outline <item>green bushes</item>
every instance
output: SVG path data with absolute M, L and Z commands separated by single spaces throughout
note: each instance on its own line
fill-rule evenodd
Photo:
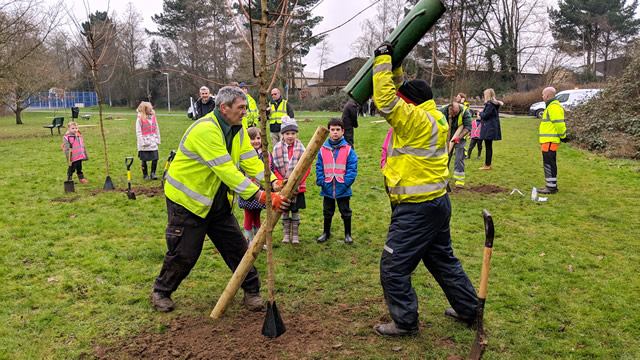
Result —
M 640 92 L 640 84 L 637 80 L 637 75 L 640 71 L 640 58 L 635 58 L 620 79 L 612 81 L 598 97 L 568 113 L 566 117 L 568 136 L 580 146 L 589 150 L 599 152 L 610 157 L 622 157 L 640 159 L 640 104 L 638 100 Z

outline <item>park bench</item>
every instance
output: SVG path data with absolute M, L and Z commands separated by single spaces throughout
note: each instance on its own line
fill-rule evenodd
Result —
M 51 136 L 53 136 L 53 128 L 57 128 L 59 135 L 60 133 L 60 127 L 62 127 L 64 121 L 64 117 L 54 117 L 53 121 L 51 125 L 43 126 L 43 128 L 49 128 L 51 132 Z

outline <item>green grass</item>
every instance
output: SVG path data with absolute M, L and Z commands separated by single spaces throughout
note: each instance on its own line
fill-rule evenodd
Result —
M 579 358 L 634 359 L 640 355 L 640 210 L 640 165 L 635 161 L 606 159 L 562 144 L 558 153 L 559 193 L 542 204 L 528 199 L 532 186 L 543 186 L 544 180 L 535 119 L 509 118 L 502 120 L 503 140 L 494 144 L 493 171 L 480 172 L 481 161 L 467 159 L 467 187 L 492 183 L 507 190 L 502 194 L 482 194 L 465 191 L 452 193 L 453 215 L 451 223 L 454 248 L 474 284 L 478 287 L 484 238 L 481 210 L 487 208 L 494 216 L 496 233 L 485 318 L 490 340 L 485 359 Z M 89 184 L 76 184 L 76 194 L 63 194 L 66 167 L 60 137 L 41 127 L 51 123 L 52 113 L 26 112 L 21 126 L 15 125 L 15 118 L 0 118 L 0 200 L 0 278 L 3 286 L 0 301 L 0 359 L 92 357 L 91 344 L 108 344 L 143 331 L 165 332 L 167 318 L 151 311 L 147 298 L 166 251 L 164 240 L 166 213 L 163 196 L 142 197 L 130 202 L 122 192 L 92 193 L 104 186 L 105 170 L 99 126 L 81 127 L 91 159 L 83 164 Z M 277 301 L 288 312 L 303 311 L 306 307 L 367 304 L 340 333 L 338 340 L 362 358 L 445 358 L 450 355 L 466 357 L 474 333 L 442 316 L 448 302 L 424 266 L 417 269 L 412 280 L 418 296 L 423 330 L 417 338 L 389 341 L 376 338 L 369 325 L 387 314 L 379 281 L 379 261 L 389 219 L 389 205 L 383 189 L 379 165 L 380 147 L 389 126 L 371 123 L 372 118 L 361 118 L 355 137 L 360 172 L 353 188 L 352 208 L 355 245 L 349 247 L 334 240 L 343 230 L 339 215 L 334 217 L 333 238 L 326 246 L 314 243 L 322 228 L 322 203 L 313 173 L 308 180 L 307 209 L 302 211 L 301 247 L 275 245 Z M 199 262 L 173 297 L 178 309 L 167 317 L 208 315 L 230 277 L 227 267 L 208 241 Z M 105 120 L 111 176 L 117 188 L 126 187 L 125 156 L 136 156 L 135 113 L 124 109 L 109 109 L 104 112 L 129 112 L 120 119 Z M 191 121 L 184 117 L 160 115 L 158 119 L 162 136 L 160 169 Z M 306 144 L 317 126 L 326 124 L 326 119 L 339 113 L 299 113 L 298 120 L 310 115 L 324 115 L 310 123 L 300 123 L 300 139 Z M 160 184 L 142 181 L 137 157 L 132 171 L 134 190 Z M 265 256 L 255 263 L 266 281 Z M 436 345 L 444 338 L 458 344 L 453 349 Z M 97 114 L 89 120 L 79 120 L 80 125 L 98 125 Z M 508 195 L 516 187 L 528 196 Z M 352 334 L 376 339 L 369 342 L 354 338 Z M 274 240 L 282 236 L 281 227 L 275 228 Z M 399 343 L 402 354 L 390 350 Z

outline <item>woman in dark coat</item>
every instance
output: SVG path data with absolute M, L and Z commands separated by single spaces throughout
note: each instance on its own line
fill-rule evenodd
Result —
M 485 142 L 485 165 L 478 170 L 491 170 L 492 158 L 493 153 L 492 144 L 494 140 L 501 140 L 501 132 L 499 114 L 499 109 L 503 104 L 503 102 L 497 100 L 494 89 L 489 88 L 484 91 L 484 96 L 485 106 L 482 112 L 477 113 L 478 120 L 480 120 L 482 125 L 479 138 Z

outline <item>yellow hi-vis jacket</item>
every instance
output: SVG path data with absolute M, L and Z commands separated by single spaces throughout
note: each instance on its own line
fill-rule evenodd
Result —
M 460 109 L 459 113 L 457 117 L 456 127 L 452 126 L 452 133 L 455 133 L 458 127 L 462 126 L 470 131 L 462 138 L 466 139 L 469 135 L 471 130 L 472 124 L 472 118 L 470 112 L 468 112 L 468 107 L 462 104 L 459 104 Z M 447 105 L 442 108 L 442 111 L 444 114 L 445 108 L 448 115 L 450 105 Z M 452 121 L 452 125 L 454 124 Z
M 555 99 L 549 103 L 544 112 L 539 128 L 539 140 L 540 144 L 549 142 L 554 143 L 560 143 L 560 139 L 566 138 L 566 127 L 564 114 L 564 110 L 558 100 Z
M 199 119 L 187 129 L 179 145 L 179 149 L 169 169 L 165 186 L 165 195 L 171 200 L 181 205 L 199 217 L 205 218 L 213 204 L 214 198 L 222 182 L 227 185 L 230 190 L 228 197 L 231 206 L 236 194 L 247 200 L 260 189 L 239 170 L 240 166 L 248 176 L 262 182 L 264 181 L 263 163 L 259 159 L 255 150 L 250 144 L 250 139 L 244 126 L 233 138 L 231 152 L 227 150 L 224 134 L 213 111 L 204 117 Z
M 243 117 L 242 122 L 243 127 L 257 126 L 259 118 L 258 110 L 257 108 L 257 104 L 255 100 L 252 96 L 247 93 L 246 95 L 247 99 L 247 114 Z
M 281 118 L 285 115 L 287 115 L 287 108 L 288 104 L 286 99 L 282 99 L 282 100 L 277 107 L 276 107 L 275 103 L 271 103 L 270 120 L 270 124 L 277 124 L 275 123 L 281 124 Z
M 402 82 L 402 67 L 392 70 L 391 55 L 382 55 L 375 58 L 373 73 L 374 100 L 381 113 L 394 130 L 388 145 L 386 163 L 382 170 L 385 177 L 385 183 L 392 203 L 418 203 L 434 199 L 446 194 L 446 187 L 449 174 L 447 163 L 446 139 L 449 127 L 443 114 L 437 110 L 435 102 L 431 99 L 417 106 L 407 103 L 395 93 Z

